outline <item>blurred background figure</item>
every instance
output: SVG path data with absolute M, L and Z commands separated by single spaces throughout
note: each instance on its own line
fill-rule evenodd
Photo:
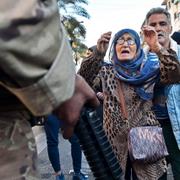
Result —
M 174 32 L 171 37 L 172 37 L 172 39 L 176 41 L 178 45 L 179 44 L 180 46 L 180 31 L 176 31 L 178 32 Z
M 77 61 L 76 66 L 76 71 L 77 73 L 80 68 L 82 61 L 87 58 L 90 57 L 95 50 L 96 49 L 96 45 L 89 47 L 85 53 L 84 56 L 83 60 L 82 58 Z
M 86 53 L 86 57 L 92 56 L 90 55 L 95 51 L 96 47 L 96 45 L 89 47 Z
M 54 174 L 56 178 L 56 180 L 65 180 L 64 175 L 61 168 L 60 158 L 58 146 L 59 140 L 59 135 L 60 129 L 63 125 L 61 120 L 60 120 L 55 116 L 51 114 L 48 117 L 44 124 L 46 136 L 47 138 L 47 146 L 48 156 L 55 173 Z M 71 153 L 72 159 L 73 171 L 74 171 L 72 180 L 88 180 L 88 176 L 82 173 L 81 171 L 82 153 L 78 139 L 75 134 L 69 140 L 69 141 L 71 144 Z

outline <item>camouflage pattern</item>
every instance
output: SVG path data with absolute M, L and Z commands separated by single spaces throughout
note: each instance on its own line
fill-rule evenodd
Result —
M 72 96 L 75 84 L 75 68 L 72 57 L 72 51 L 65 35 L 64 29 L 60 23 L 59 13 L 56 0 L 0 0 L 0 57 L 1 61 L 0 66 L 0 158 L 0 179 L 5 180 L 10 180 L 23 179 L 34 180 L 39 179 L 36 169 L 36 147 L 35 142 L 29 122 L 26 120 L 30 118 L 27 108 L 32 113 L 37 116 L 45 115 L 51 113 L 60 104 Z M 20 105 L 16 98 L 12 98 L 12 94 L 16 96 L 25 106 Z
M 30 125 L 27 119 L 30 118 L 27 112 L 26 111 L 12 112 L 14 111 L 10 112 L 0 112 L 0 158 L 1 156 L 0 165 L 0 179 L 5 180 L 20 180 L 18 179 L 24 180 L 22 179 L 33 180 L 40 179 L 37 173 L 36 164 L 37 157 L 35 141 Z
M 0 56 L 1 62 L 0 67 L 1 71 L 0 82 L 4 87 L 8 89 L 19 98 L 34 115 L 39 116 L 51 113 L 60 103 L 71 97 L 74 90 L 75 78 L 75 66 L 73 62 L 72 53 L 69 42 L 67 40 L 66 34 L 64 29 L 60 22 L 60 18 L 56 0 L 18 0 L 14 1 L 10 0 L 0 0 Z
M 2 54 L 3 56 L 1 68 L 7 72 L 13 78 L 18 76 L 18 85 L 23 86 L 27 86 L 33 83 L 42 77 L 46 73 L 47 69 L 45 70 L 42 66 L 50 66 L 52 62 L 55 58 L 58 52 L 60 46 L 60 42 L 58 37 L 59 31 L 59 24 L 56 18 L 59 18 L 57 10 L 57 5 L 52 3 L 52 0 L 43 1 L 31 0 L 26 1 L 20 0 L 14 1 L 8 0 L 6 1 L 0 1 L 0 38 Z M 40 60 L 41 66 L 36 66 L 32 67 L 30 66 L 37 63 L 35 62 Z M 10 58 L 10 48 L 16 56 Z M 26 72 L 19 71 L 20 67 Z M 33 77 L 30 82 L 30 77 L 32 77 L 32 72 L 33 70 Z M 28 63 L 29 59 L 31 59 L 31 64 Z M 16 60 L 18 63 L 13 64 Z M 22 61 L 25 61 L 25 63 L 21 64 Z M 42 59 L 45 59 L 42 63 Z M 46 2 L 47 4 L 48 7 L 46 7 Z M 53 46 L 51 45 L 56 44 Z

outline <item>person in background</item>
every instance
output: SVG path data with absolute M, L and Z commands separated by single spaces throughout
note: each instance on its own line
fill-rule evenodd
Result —
M 171 37 L 174 41 L 176 41 L 179 46 L 180 44 L 180 32 L 178 31 L 177 31 L 173 33 Z
M 168 85 L 164 86 L 166 85 L 159 84 L 155 86 L 154 93 L 155 91 L 154 98 L 154 105 L 153 109 L 156 114 L 156 116 L 161 124 L 163 131 L 164 136 L 169 154 L 169 158 L 168 159 L 171 164 L 173 175 L 175 180 L 179 180 L 180 178 L 180 75 L 178 74 L 173 76 L 169 76 L 169 78 L 175 78 L 179 79 L 176 84 L 171 85 L 167 80 Z M 164 65 L 164 70 L 169 71 L 171 67 L 175 71 L 175 63 L 177 59 L 180 63 L 180 46 L 170 37 L 172 30 L 171 20 L 170 13 L 165 9 L 159 7 L 153 8 L 147 13 L 146 18 L 146 25 L 154 28 L 158 36 L 158 41 L 161 46 L 161 52 L 166 50 L 165 56 L 169 56 L 170 59 L 166 63 L 172 62 L 172 67 L 169 66 L 165 67 Z M 151 48 L 148 49 L 151 51 Z
M 63 127 L 62 121 L 58 119 L 55 115 L 52 114 L 48 116 L 44 123 L 44 126 L 47 140 L 47 144 L 48 156 L 55 173 L 53 174 L 56 176 L 56 180 L 65 180 L 64 175 L 61 169 L 60 157 L 59 154 L 58 145 L 60 128 Z M 88 176 L 82 173 L 81 171 L 82 153 L 78 139 L 76 135 L 74 133 L 73 136 L 69 138 L 69 142 L 71 143 L 71 152 L 73 168 L 74 172 L 72 180 L 88 180 Z
M 56 0 L 46 1 L 33 0 L 23 1 L 19 0 L 15 1 L 7 0 L 0 0 L 0 7 L 1 11 L 0 15 L 1 19 L 0 28 L 0 82 L 0 153 L 1 157 L 0 164 L 0 179 L 4 180 L 11 179 L 40 179 L 36 166 L 37 154 L 35 141 L 30 124 L 28 121 L 33 116 L 43 116 L 55 112 L 58 117 L 62 117 L 66 127 L 64 131 L 66 137 L 70 137 L 73 133 L 73 129 L 79 117 L 83 105 L 88 102 L 92 105 L 98 105 L 99 103 L 94 92 L 85 81 L 82 77 L 75 74 L 75 69 L 72 56 L 72 51 L 69 44 L 63 27 L 60 23 L 59 13 Z
M 95 51 L 96 47 L 96 45 L 89 47 L 86 53 L 86 57 L 87 57 L 91 56 L 94 51 Z
M 149 125 L 160 125 L 156 118 L 152 109 L 153 87 L 159 78 L 161 83 L 166 83 L 167 80 L 173 83 L 177 83 L 179 74 L 180 65 L 177 60 L 174 63 L 174 67 L 172 71 L 172 61 L 169 61 L 169 56 L 165 56 L 157 39 L 157 34 L 153 27 L 144 27 L 143 31 L 147 44 L 151 47 L 152 51 L 146 57 L 141 47 L 140 38 L 134 30 L 130 29 L 122 29 L 115 34 L 110 47 L 110 63 L 103 63 L 103 60 L 108 47 L 111 36 L 111 32 L 109 32 L 102 34 L 97 43 L 97 47 L 94 54 L 82 62 L 79 72 L 87 81 L 90 86 L 97 92 L 98 85 L 102 86 L 103 100 L 103 127 L 125 175 L 127 168 L 127 163 L 130 163 L 130 165 L 133 169 L 137 179 L 161 179 L 166 171 L 166 162 L 164 158 L 156 162 L 147 164 L 145 163 L 131 162 L 128 152 L 128 133 L 130 128 L 135 127 Z M 169 70 L 167 71 L 163 71 L 164 66 L 168 66 Z M 159 75 L 161 69 L 161 77 Z
M 98 98 L 100 102 L 100 107 L 99 105 L 96 109 L 97 116 L 98 115 L 102 121 L 100 122 L 103 122 L 103 101 L 104 97 L 102 92 L 102 88 L 101 86 L 97 86 L 96 89 L 96 91 L 95 91 Z M 87 52 L 85 57 L 82 61 L 82 62 L 86 61 L 87 58 L 87 60 L 92 56 L 94 55 L 92 54 L 96 53 L 96 50 L 97 46 L 95 45 L 90 47 L 87 49 Z M 78 70 L 78 74 L 80 73 Z M 96 82 L 93 83 L 96 84 Z M 97 83 L 99 83 L 98 81 Z

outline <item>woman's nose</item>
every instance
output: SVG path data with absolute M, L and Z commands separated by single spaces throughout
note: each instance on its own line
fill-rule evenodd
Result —
M 123 45 L 125 46 L 129 46 L 128 41 L 124 41 Z

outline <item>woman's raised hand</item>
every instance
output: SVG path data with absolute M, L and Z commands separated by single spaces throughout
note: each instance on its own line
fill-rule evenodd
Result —
M 107 32 L 101 35 L 102 36 L 98 39 L 97 44 L 97 49 L 99 53 L 100 51 L 100 53 L 105 55 L 109 45 L 109 40 L 110 42 L 112 32 L 108 31 L 110 32 Z

